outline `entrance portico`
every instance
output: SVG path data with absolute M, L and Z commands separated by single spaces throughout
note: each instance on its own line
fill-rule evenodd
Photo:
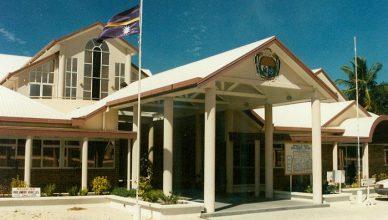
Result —
M 201 168 L 198 163 L 203 157 L 204 191 L 204 201 L 206 212 L 214 212 L 216 186 L 217 154 L 216 149 L 219 144 L 217 137 L 216 112 L 225 112 L 226 118 L 223 130 L 225 135 L 225 160 L 226 192 L 238 192 L 242 189 L 234 182 L 235 172 L 241 172 L 235 169 L 233 150 L 237 143 L 233 142 L 229 134 L 233 132 L 239 134 L 254 133 L 258 134 L 253 140 L 254 151 L 253 174 L 255 195 L 260 195 L 260 165 L 259 161 L 260 149 L 260 143 L 265 144 L 264 160 L 265 164 L 265 192 L 266 198 L 273 199 L 273 141 L 274 129 L 271 116 L 272 106 L 301 102 L 312 100 L 313 171 L 313 186 L 318 187 L 321 183 L 321 158 L 317 156 L 321 153 L 320 122 L 320 100 L 327 101 L 336 100 L 336 95 L 330 90 L 276 38 L 272 37 L 181 67 L 157 74 L 150 79 L 142 79 L 142 115 L 151 113 L 153 120 L 164 119 L 163 144 L 163 154 L 169 153 L 163 156 L 163 192 L 168 193 L 174 189 L 173 180 L 176 176 L 173 161 L 176 161 L 172 155 L 177 151 L 181 152 L 184 146 L 179 145 L 172 140 L 175 135 L 184 135 L 183 131 L 178 131 L 174 129 L 173 119 L 192 116 L 196 118 L 197 124 L 200 113 L 204 115 L 204 126 L 198 125 L 192 130 L 196 131 L 194 148 L 196 153 L 205 152 L 202 156 L 196 155 L 192 166 L 196 168 L 194 174 L 198 175 Z M 243 124 L 249 117 L 249 110 L 265 106 L 265 120 L 261 125 L 252 123 Z M 129 102 L 135 104 L 135 96 L 129 96 L 107 102 L 108 106 L 119 108 Z M 268 79 L 262 76 L 258 72 L 271 67 L 271 58 L 278 66 L 278 75 Z M 322 192 L 317 188 L 314 192 L 314 203 L 322 203 Z M 259 135 L 263 131 L 266 138 L 260 141 Z M 204 142 L 198 132 L 202 126 Z M 135 88 L 136 83 L 132 83 L 128 89 Z M 155 148 L 159 147 L 155 139 Z M 202 152 L 200 143 L 204 143 Z

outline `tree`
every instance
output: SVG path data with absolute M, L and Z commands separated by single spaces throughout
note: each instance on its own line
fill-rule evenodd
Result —
M 373 100 L 373 112 L 380 115 L 387 115 L 388 113 L 388 83 L 385 82 L 381 83 L 372 89 L 371 96 Z
M 357 57 L 357 66 L 358 82 L 359 104 L 369 111 L 373 110 L 374 105 L 371 96 L 371 92 L 377 84 L 376 80 L 377 74 L 382 68 L 382 64 L 378 63 L 373 64 L 373 65 L 369 70 L 366 59 L 361 57 Z M 356 100 L 356 84 L 355 69 L 355 65 L 354 61 L 351 61 L 351 66 L 347 66 L 345 65 L 340 68 L 346 74 L 348 79 L 336 79 L 336 84 L 345 86 L 345 90 L 342 90 L 347 97 L 351 100 Z

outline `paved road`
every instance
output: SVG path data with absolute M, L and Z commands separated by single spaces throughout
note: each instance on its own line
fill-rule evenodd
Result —
M 237 216 L 215 217 L 208 219 L 215 220 L 241 220 L 239 219 L 248 220 L 293 220 L 307 219 L 322 220 L 339 220 L 343 219 L 358 220 L 388 220 L 388 199 L 380 200 L 371 199 L 374 205 L 368 206 L 364 204 L 362 205 L 356 204 L 353 202 L 347 202 L 333 203 L 327 208 L 319 208 L 307 209 L 291 210 L 271 212 L 266 212 L 262 213 L 241 215 Z

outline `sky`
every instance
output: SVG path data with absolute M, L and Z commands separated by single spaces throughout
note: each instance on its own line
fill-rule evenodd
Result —
M 357 54 L 367 59 L 369 67 L 378 62 L 383 64 L 383 68 L 379 73 L 377 82 L 388 81 L 388 0 L 243 0 L 143 0 L 142 64 L 144 68 L 150 69 L 154 74 L 269 37 L 275 36 L 311 69 L 323 68 L 332 79 L 345 78 L 345 74 L 339 68 L 344 65 L 349 65 L 354 56 L 353 37 L 357 36 Z M 10 1 L 2 0 L 0 4 L 0 53 L 17 55 L 32 56 L 52 40 L 57 39 L 99 21 L 106 22 L 112 16 L 137 4 L 140 1 L 128 0 L 15 0 Z M 138 35 L 133 35 L 126 38 L 134 46 L 138 47 Z

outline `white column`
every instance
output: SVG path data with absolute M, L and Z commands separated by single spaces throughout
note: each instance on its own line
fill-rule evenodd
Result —
M 225 139 L 226 145 L 226 192 L 229 193 L 233 193 L 233 141 L 230 140 L 229 134 L 233 129 L 233 111 L 229 110 L 228 109 L 225 113 L 225 135 L 226 141 Z
M 363 146 L 363 150 L 362 167 L 362 174 L 361 178 L 367 179 L 368 177 L 369 179 L 369 144 L 367 143 L 366 142 Z
M 127 188 L 128 190 L 131 189 L 132 182 L 131 175 L 131 166 L 132 158 L 131 154 L 132 148 L 132 140 L 130 139 L 128 139 L 128 143 L 127 148 L 128 148 L 127 155 Z
M 81 189 L 87 189 L 88 183 L 87 184 L 88 170 L 88 138 L 84 137 L 86 138 L 83 138 L 82 149 L 82 176 Z
M 59 61 L 58 65 L 59 65 L 58 71 L 58 75 L 57 92 L 57 98 L 63 98 L 64 90 L 64 86 L 65 68 L 65 58 L 64 51 L 62 51 L 64 47 L 61 46 L 61 50 L 59 56 Z
M 31 184 L 31 176 L 32 158 L 32 145 L 33 141 L 31 136 L 28 136 L 26 140 L 25 147 L 25 156 L 24 173 L 24 181 L 29 187 Z
M 133 143 L 132 152 L 132 189 L 136 189 L 138 185 L 137 180 L 138 172 L 137 172 L 139 164 L 138 157 L 139 159 L 138 153 L 139 155 L 139 140 L 136 138 Z M 139 128 L 138 124 L 138 120 L 137 120 L 139 112 L 138 110 L 138 106 L 136 103 L 133 107 L 133 126 L 132 131 L 134 132 L 138 132 Z
M 215 132 L 216 126 L 216 102 L 215 87 L 205 88 L 205 133 L 204 160 L 204 204 L 206 213 L 211 213 L 215 211 L 215 147 Z
M 163 145 L 163 158 L 164 156 L 163 165 L 163 192 L 165 195 L 169 195 L 172 191 L 173 169 L 173 98 L 171 97 L 166 97 L 164 100 L 164 127 L 163 134 L 164 132 Z
M 267 199 L 272 199 L 273 197 L 273 127 L 272 108 L 272 104 L 265 104 L 265 195 Z
M 338 142 L 335 142 L 333 145 L 332 158 L 333 170 L 338 170 Z
M 259 140 L 255 140 L 255 174 L 255 196 L 259 196 L 260 194 L 260 142 Z
M 195 127 L 196 131 L 195 144 L 195 169 L 196 181 L 198 181 L 201 179 L 202 173 L 201 175 L 202 165 L 202 154 L 203 140 L 202 129 L 201 116 L 198 114 L 196 114 L 196 118 Z
M 126 58 L 125 67 L 125 81 L 127 84 L 128 86 L 131 82 L 131 54 L 129 50 L 127 50 Z
M 321 125 L 320 104 L 320 100 L 314 96 L 311 101 L 312 119 L 312 158 L 313 192 L 313 204 L 322 204 L 322 174 L 321 143 Z
M 154 125 L 152 121 L 149 128 L 148 137 L 148 159 L 151 164 L 153 164 L 154 158 L 154 148 L 153 150 L 154 146 Z

